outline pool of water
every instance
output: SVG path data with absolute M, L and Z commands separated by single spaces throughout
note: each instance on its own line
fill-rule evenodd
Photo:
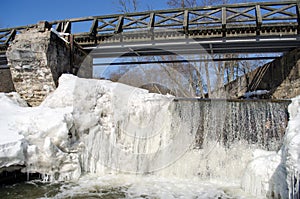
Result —
M 0 190 L 1 199 L 20 199 L 26 198 L 30 199 L 41 198 L 70 198 L 74 199 L 93 198 L 113 199 L 122 198 L 145 198 L 149 199 L 170 198 L 217 199 L 242 199 L 255 198 L 245 193 L 236 185 L 223 182 L 215 182 L 201 181 L 194 179 L 165 178 L 153 176 L 141 176 L 119 175 L 107 175 L 102 177 L 88 176 L 81 177 L 80 181 L 64 183 L 47 183 L 37 180 L 2 186 Z

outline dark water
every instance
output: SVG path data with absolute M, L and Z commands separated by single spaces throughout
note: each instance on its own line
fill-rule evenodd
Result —
M 40 198 L 44 197 L 46 198 L 53 197 L 59 192 L 61 184 L 54 184 L 44 183 L 37 181 L 30 181 L 28 182 L 21 182 L 16 184 L 10 185 L 2 185 L 0 189 L 0 193 L 1 199 L 15 199 L 34 198 Z
M 70 183 L 63 184 L 55 183 L 45 183 L 37 181 L 31 181 L 27 182 L 23 182 L 12 185 L 5 185 L 0 188 L 0 193 L 1 199 L 22 199 L 27 198 L 25 199 L 48 198 L 71 198 L 75 199 L 94 198 L 113 199 L 122 198 L 126 198 L 125 194 L 124 189 L 120 188 L 100 188 L 97 190 L 92 191 L 88 193 L 79 194 L 77 193 L 73 195 L 68 196 L 58 197 L 57 194 L 61 193 L 64 189 L 63 187 L 67 185 L 72 186 Z
M 110 187 L 112 188 L 104 187 L 99 187 L 87 193 L 84 190 L 82 194 L 78 193 L 70 194 L 64 195 L 66 194 L 59 194 L 66 190 L 65 185 L 73 186 L 69 184 L 56 184 L 44 183 L 36 181 L 30 181 L 28 182 L 24 182 L 11 185 L 2 186 L 0 189 L 0 193 L 1 199 L 33 199 L 42 198 L 40 199 L 49 198 L 82 199 L 114 199 L 127 198 L 131 198 L 126 191 L 128 189 L 125 187 Z M 225 193 L 226 191 L 222 194 L 215 194 L 218 196 L 212 197 L 218 199 L 232 199 L 236 198 Z M 162 197 L 153 196 L 146 194 L 139 194 L 133 198 L 138 198 L 157 199 Z M 210 195 L 214 195 L 211 192 Z M 199 198 L 202 198 L 199 194 Z M 198 198 L 197 196 L 192 198 Z M 182 198 L 181 196 L 177 198 Z

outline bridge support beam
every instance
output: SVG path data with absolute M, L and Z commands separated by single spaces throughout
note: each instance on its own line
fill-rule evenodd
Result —
M 58 84 L 58 79 L 62 73 L 71 73 L 81 77 L 90 78 L 92 77 L 92 58 L 90 57 L 82 50 L 77 45 L 71 44 L 56 33 L 50 30 L 51 27 L 47 26 L 47 23 L 39 23 L 39 27 L 27 30 L 22 33 L 17 35 L 15 39 L 9 47 L 6 54 L 9 68 L 10 68 L 13 83 L 16 90 L 21 96 L 24 99 L 32 106 L 36 106 L 40 104 L 48 94 L 55 90 Z

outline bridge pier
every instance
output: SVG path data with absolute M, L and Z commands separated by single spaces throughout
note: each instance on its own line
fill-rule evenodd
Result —
M 72 44 L 51 30 L 51 26 L 45 22 L 39 23 L 37 28 L 33 28 L 25 31 L 17 35 L 14 41 L 10 45 L 6 53 L 9 68 L 10 68 L 12 79 L 15 89 L 21 96 L 24 99 L 32 106 L 37 106 L 43 101 L 45 97 L 57 87 L 59 77 L 64 73 L 71 73 L 81 77 L 90 78 L 92 77 L 92 58 L 85 53 L 79 46 Z
M 12 81 L 12 78 L 9 68 L 0 68 L 0 92 L 4 92 L 6 93 L 15 91 L 14 85 Z

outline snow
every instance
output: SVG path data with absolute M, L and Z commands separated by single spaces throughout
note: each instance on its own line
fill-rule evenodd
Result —
M 0 92 L 0 112 L 1 110 L 0 119 L 0 137 L 1 135 L 0 144 L 0 168 L 6 169 L 4 168 L 14 165 L 23 165 L 25 161 L 25 155 L 23 151 L 27 144 L 25 139 L 24 141 L 24 136 L 14 129 L 13 123 L 19 119 L 19 114 L 22 114 L 23 107 L 18 106 L 20 100 L 20 105 L 25 106 L 25 103 L 21 101 L 16 93 L 11 93 L 11 98 L 4 94 Z
M 246 92 L 244 95 L 245 98 L 247 99 L 253 97 L 251 96 L 256 96 L 268 94 L 270 91 L 266 90 L 255 90 L 257 91 Z
M 62 39 L 62 41 L 63 39 L 65 43 L 69 44 L 69 41 L 64 38 L 64 36 L 68 36 L 70 34 L 68 33 L 64 33 L 56 31 L 54 28 L 51 28 L 51 32 L 52 32 Z
M 124 160 L 128 159 L 129 163 L 135 159 L 135 155 L 128 157 L 119 144 L 114 145 L 116 123 L 123 127 L 125 131 L 135 137 L 136 127 L 145 129 L 145 135 L 138 135 L 142 137 L 152 136 L 158 129 L 166 127 L 160 125 L 153 128 L 153 121 L 161 123 L 164 119 L 164 114 L 156 118 L 146 117 L 147 113 L 151 115 L 166 111 L 168 107 L 163 105 L 172 101 L 173 96 L 164 96 L 156 94 L 151 94 L 146 90 L 136 88 L 104 80 L 81 79 L 71 75 L 63 75 L 59 81 L 59 87 L 38 107 L 23 107 L 24 103 L 18 97 L 10 98 L 3 94 L 0 95 L 1 104 L 0 109 L 2 113 L 0 117 L 1 130 L 0 153 L 1 167 L 8 167 L 14 165 L 25 165 L 24 172 L 38 172 L 51 177 L 50 181 L 57 180 L 76 180 L 81 176 L 82 172 L 100 172 L 102 166 L 116 167 L 123 167 L 123 165 L 115 162 L 103 162 L 110 161 L 114 155 L 120 155 Z M 110 149 L 112 154 L 102 157 L 102 152 Z M 124 150 L 139 150 L 136 146 L 132 146 Z M 132 164 L 128 164 L 128 170 L 132 170 Z M 159 142 L 158 138 L 151 142 Z M 149 146 L 146 150 L 154 150 Z M 124 120 L 124 124 L 119 121 Z M 102 146 L 106 144 L 108 148 Z M 161 99 L 156 101 L 153 99 Z
M 26 165 L 26 171 L 33 172 L 48 173 L 49 170 L 53 177 L 55 173 L 63 169 L 66 162 L 75 154 L 69 154 L 66 152 L 70 151 L 70 145 L 73 139 L 68 139 L 68 135 L 73 121 L 72 114 L 72 108 L 68 107 L 54 109 L 46 106 L 36 107 L 25 107 L 25 103 L 15 93 L 10 97 L 2 93 L 1 92 L 0 97 L 1 102 L 0 107 L 1 112 L 0 117 L 0 164 L 1 168 L 6 168 L 12 166 Z M 78 178 L 81 173 L 78 167 L 65 176 L 63 175 L 59 178 Z M 79 162 L 74 161 L 75 164 Z

